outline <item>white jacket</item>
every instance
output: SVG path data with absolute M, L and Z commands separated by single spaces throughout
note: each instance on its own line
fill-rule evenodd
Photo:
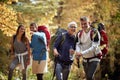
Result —
M 76 52 L 80 52 L 84 58 L 90 58 L 95 56 L 101 51 L 99 47 L 100 43 L 100 35 L 98 31 L 96 32 L 98 32 L 98 36 L 99 40 L 98 42 L 95 42 L 91 40 L 91 36 L 90 35 L 91 31 L 90 29 L 88 33 L 87 33 L 83 31 L 81 37 L 80 35 L 80 31 L 77 36 L 78 38 L 78 42 L 76 44 Z M 95 60 L 100 61 L 97 57 Z

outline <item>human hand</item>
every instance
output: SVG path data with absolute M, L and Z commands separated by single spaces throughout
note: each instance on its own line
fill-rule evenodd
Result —
M 77 57 L 78 56 L 79 56 L 83 55 L 79 52 L 76 52 Z
M 32 31 L 30 31 L 30 35 L 33 35 L 34 32 Z
M 55 57 L 59 56 L 59 54 L 57 50 L 58 49 L 54 49 L 54 54 L 53 52 L 54 56 L 57 56 Z
M 55 53 L 54 51 L 54 56 L 57 56 L 55 57 L 59 56 L 59 53 L 57 52 Z
M 50 50 L 50 48 L 48 46 L 47 49 L 48 53 Z
M 80 56 L 79 57 L 83 55 L 79 52 L 76 52 L 76 56 Z
M 99 59 L 102 59 L 102 53 L 98 53 L 97 56 Z
M 71 50 L 70 48 L 69 53 L 73 55 L 75 52 L 72 48 Z

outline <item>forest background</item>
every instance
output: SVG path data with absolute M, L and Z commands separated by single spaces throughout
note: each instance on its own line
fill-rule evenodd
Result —
M 30 33 L 29 29 L 29 25 L 31 22 L 35 22 L 39 25 L 47 25 L 51 33 L 51 35 L 54 35 L 57 28 L 60 27 L 65 29 L 67 28 L 67 24 L 71 21 L 76 21 L 79 27 L 77 30 L 81 29 L 80 26 L 79 20 L 80 16 L 87 16 L 93 21 L 103 22 L 105 25 L 106 31 L 108 35 L 109 41 L 109 52 L 105 59 L 103 63 L 101 63 L 102 67 L 97 72 L 96 79 L 101 80 L 105 80 L 106 78 L 112 80 L 120 80 L 120 32 L 120 0 L 0 0 L 0 80 L 7 80 L 8 69 L 11 59 L 9 56 L 10 41 L 11 37 L 15 32 L 19 24 L 23 24 L 26 28 L 27 36 L 30 37 L 29 33 Z M 82 80 L 85 78 L 82 66 L 78 69 L 76 65 L 76 63 L 74 63 L 72 67 L 72 70 L 69 77 L 69 80 Z M 45 80 L 50 80 L 53 72 L 53 61 L 49 59 L 49 71 L 44 77 Z M 31 66 L 28 70 L 28 80 L 36 80 L 35 76 L 31 72 Z M 17 69 L 16 68 L 14 75 L 14 79 L 21 79 L 21 75 Z M 102 78 L 101 75 L 105 75 Z M 49 54 L 52 55 L 52 53 Z

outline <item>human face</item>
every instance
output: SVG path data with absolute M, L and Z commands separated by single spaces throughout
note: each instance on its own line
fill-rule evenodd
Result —
M 33 26 L 30 26 L 30 31 L 36 32 L 37 30 L 37 28 Z
M 77 31 L 76 30 L 75 24 L 71 24 L 68 30 L 68 31 L 71 35 L 75 35 L 73 34 Z
M 23 26 L 22 25 L 19 29 L 19 34 L 21 34 L 25 33 L 25 27 Z
M 81 19 L 81 25 L 82 29 L 86 31 L 89 27 L 90 28 L 89 22 L 87 21 L 82 21 Z

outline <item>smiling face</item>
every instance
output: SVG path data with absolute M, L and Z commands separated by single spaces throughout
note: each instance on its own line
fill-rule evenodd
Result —
M 36 32 L 37 30 L 37 25 L 35 23 L 31 23 L 30 26 L 30 31 L 32 32 Z
M 33 26 L 30 26 L 30 31 L 36 32 L 37 30 L 37 28 Z
M 81 21 L 81 26 L 83 30 L 85 30 L 89 28 L 90 28 L 89 23 L 90 22 L 85 21 Z
M 85 31 L 89 29 L 90 27 L 90 23 L 88 19 L 86 18 L 88 17 L 84 17 L 80 19 L 80 24 L 83 30 Z
M 25 34 L 25 27 L 23 25 L 19 25 L 19 27 L 18 27 L 16 35 L 21 35 Z
M 23 34 L 25 31 L 25 27 L 23 26 L 22 25 L 19 29 L 19 34 Z
M 76 32 L 76 28 L 75 24 L 71 24 L 69 28 L 68 27 L 68 32 L 72 35 Z

